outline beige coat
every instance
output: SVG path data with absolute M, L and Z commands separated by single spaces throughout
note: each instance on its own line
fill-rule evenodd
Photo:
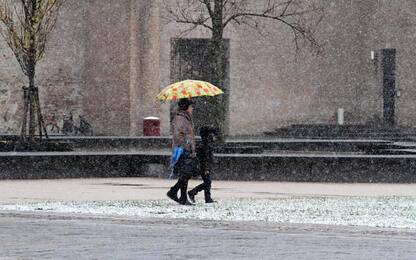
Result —
M 179 146 L 183 146 L 187 150 L 191 152 L 195 152 L 195 144 L 194 127 L 192 117 L 192 115 L 185 111 L 178 111 L 175 116 L 173 122 L 173 134 L 172 147 L 174 148 Z

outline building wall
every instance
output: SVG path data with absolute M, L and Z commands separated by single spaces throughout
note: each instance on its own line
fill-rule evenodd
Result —
M 128 0 L 117 1 L 105 0 L 89 1 L 87 21 L 88 35 L 88 50 L 86 58 L 86 67 L 85 74 L 87 97 L 94 97 L 87 103 L 85 108 L 88 114 L 96 128 L 96 132 L 109 135 L 140 135 L 142 131 L 142 123 L 144 117 L 158 114 L 158 104 L 155 98 L 158 92 L 159 80 L 159 28 L 158 6 L 156 2 Z
M 55 113 L 59 120 L 72 111 L 77 124 L 78 115 L 83 115 L 93 126 L 95 134 L 126 135 L 141 135 L 142 117 L 158 114 L 158 103 L 149 97 L 157 95 L 159 83 L 159 35 L 151 32 L 159 30 L 159 19 L 158 2 L 127 0 L 114 1 L 108 0 L 97 0 L 81 1 L 71 0 L 64 2 L 55 30 L 51 34 L 47 45 L 45 58 L 38 64 L 36 82 L 40 89 L 43 111 L 45 115 Z M 22 111 L 22 98 L 21 87 L 27 81 L 13 55 L 4 42 L 0 41 L 1 58 L 0 63 L 0 132 L 19 133 Z
M 23 75 L 20 71 L 19 64 L 15 60 L 13 53 L 9 50 L 6 44 L 2 41 L 0 41 L 0 132 L 10 132 L 18 129 L 19 125 L 16 116 L 19 110 L 19 102 L 23 99 L 21 91 L 21 86 L 25 83 Z
M 326 6 L 324 19 L 318 29 L 317 37 L 323 48 L 322 54 L 317 56 L 307 47 L 295 52 L 290 30 L 282 24 L 265 21 L 266 37 L 247 27 L 230 25 L 226 30 L 224 37 L 230 39 L 230 88 L 229 131 L 231 135 L 257 134 L 292 124 L 335 123 L 335 114 L 338 108 L 345 108 L 347 124 L 365 123 L 382 116 L 383 100 L 379 60 L 371 61 L 369 52 L 385 48 L 397 48 L 397 86 L 402 92 L 396 103 L 397 122 L 411 127 L 416 116 L 413 101 L 416 97 L 415 52 L 413 47 L 416 36 L 416 19 L 412 14 L 416 12 L 416 3 L 410 0 L 397 1 L 379 0 L 340 0 L 336 1 L 323 1 Z M 77 114 L 83 114 L 92 125 L 96 134 L 127 135 L 141 135 L 143 117 L 158 115 L 161 119 L 162 134 L 169 135 L 169 104 L 161 104 L 155 100 L 156 94 L 170 83 L 170 40 L 174 37 L 210 37 L 210 31 L 198 28 L 187 34 L 181 34 L 187 27 L 167 21 L 164 1 L 128 0 L 96 0 L 82 1 L 66 0 L 57 24 L 48 43 L 45 58 L 39 63 L 37 79 L 45 114 L 55 112 L 60 118 L 71 111 Z M 21 112 L 21 87 L 26 80 L 13 56 L 3 41 L 0 41 L 0 132 L 18 132 Z
M 129 126 L 129 75 L 130 71 L 129 62 L 129 47 L 130 49 L 129 24 L 130 10 L 129 1 L 125 0 L 117 1 L 99 0 L 86 1 L 85 6 L 87 13 L 85 17 L 87 40 L 87 49 L 85 59 L 84 78 L 86 82 L 85 89 L 85 96 L 90 98 L 84 105 L 85 112 L 91 122 L 92 120 L 96 132 L 105 134 L 109 134 L 112 132 L 117 135 L 128 134 Z M 118 125 L 118 129 L 114 128 Z
M 374 2 L 372 11 L 370 15 L 373 19 L 369 22 L 370 34 L 366 40 L 368 45 L 377 50 L 384 48 L 395 48 L 397 52 L 396 55 L 396 89 L 400 89 L 400 97 L 396 98 L 396 118 L 398 124 L 410 126 L 415 126 L 416 114 L 414 101 L 416 97 L 416 63 L 414 62 L 416 57 L 415 43 L 416 39 L 416 17 L 413 15 L 416 11 L 416 2 L 411 0 L 395 1 L 379 0 Z M 381 68 L 378 59 L 377 64 L 378 72 L 375 78 L 368 79 L 374 86 L 381 86 Z
M 36 83 L 40 91 L 40 98 L 45 114 L 54 113 L 61 115 L 67 113 L 71 110 L 81 111 L 83 99 L 82 91 L 85 84 L 83 79 L 84 57 L 86 48 L 85 25 L 82 18 L 86 13 L 81 2 L 75 1 L 70 4 L 66 2 L 62 8 L 63 18 L 58 20 L 56 28 L 51 34 L 46 47 L 46 55 L 37 65 Z M 0 60 L 0 88 L 3 92 L 0 96 L 0 132 L 18 133 L 20 128 L 20 122 L 22 114 L 23 95 L 21 86 L 28 85 L 28 81 L 26 77 L 22 72 L 20 67 L 13 54 L 1 37 L 0 40 L 0 54 L 2 58 Z
M 360 1 L 343 0 L 337 1 L 325 2 L 325 16 L 317 31 L 317 37 L 324 49 L 320 56 L 314 55 L 310 48 L 304 48 L 299 52 L 295 53 L 290 30 L 282 24 L 271 22 L 265 22 L 268 34 L 264 38 L 251 29 L 243 26 L 226 28 L 226 37 L 231 39 L 230 75 L 231 79 L 230 102 L 230 133 L 234 135 L 257 134 L 292 124 L 335 123 L 335 113 L 339 107 L 345 110 L 345 120 L 347 124 L 360 124 L 373 122 L 375 117 L 382 118 L 383 99 L 380 63 L 370 60 L 370 51 L 385 48 L 397 48 L 397 86 L 401 91 L 401 97 L 396 100 L 396 112 L 398 124 L 413 126 L 412 122 L 415 117 L 412 100 L 415 94 L 413 90 L 415 52 L 411 45 L 414 41 L 416 24 L 415 18 L 411 14 L 416 11 L 416 4 L 412 1 L 386 1 L 378 0 Z M 162 58 L 167 64 L 168 54 L 168 38 L 177 35 L 185 28 L 167 24 L 162 31 Z M 210 37 L 209 32 L 199 29 L 186 37 Z M 166 64 L 162 65 L 162 74 L 166 82 Z
M 317 36 L 324 48 L 322 56 L 316 56 L 310 48 L 305 48 L 297 53 L 293 44 L 292 32 L 281 23 L 271 22 L 263 23 L 268 32 L 265 37 L 260 36 L 255 30 L 243 26 L 235 27 L 231 26 L 226 29 L 225 37 L 231 38 L 230 81 L 231 86 L 230 95 L 230 119 L 229 130 L 231 135 L 257 134 L 292 124 L 309 123 L 330 123 L 334 121 L 334 114 L 338 108 L 344 108 L 348 114 L 349 123 L 356 123 L 363 120 L 359 104 L 361 99 L 360 88 L 364 79 L 361 72 L 366 65 L 362 52 L 363 35 L 358 33 L 356 28 L 360 26 L 356 6 L 350 1 L 337 1 L 327 6 L 325 18 L 320 27 Z M 163 77 L 167 78 L 166 69 L 168 62 L 169 38 L 178 35 L 185 28 L 172 24 L 167 24 L 162 31 L 162 71 Z M 186 36 L 188 37 L 210 37 L 209 32 L 199 29 Z

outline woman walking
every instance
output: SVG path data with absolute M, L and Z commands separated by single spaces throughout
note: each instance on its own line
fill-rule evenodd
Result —
M 187 159 L 196 157 L 195 144 L 194 128 L 192 116 L 193 106 L 192 108 L 193 102 L 191 99 L 180 99 L 178 103 L 178 109 L 173 120 L 173 131 L 172 148 L 174 152 L 178 148 L 181 154 L 180 155 L 178 161 L 173 162 L 173 170 L 175 175 L 178 176 L 178 182 L 167 192 L 167 196 L 171 199 L 183 205 L 194 205 L 187 199 L 187 192 L 188 182 L 191 177 L 190 175 L 183 172 L 180 167 Z M 180 189 L 180 198 L 177 194 Z

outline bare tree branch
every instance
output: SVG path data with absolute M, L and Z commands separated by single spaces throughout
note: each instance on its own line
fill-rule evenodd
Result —
M 0 34 L 13 52 L 24 74 L 28 77 L 29 87 L 25 89 L 24 102 L 24 111 L 21 135 L 23 140 L 26 140 L 27 129 L 29 130 L 28 135 L 30 140 L 34 137 L 37 123 L 40 138 L 42 138 L 42 126 L 44 126 L 43 119 L 40 109 L 39 98 L 39 92 L 35 85 L 36 64 L 44 55 L 45 51 L 45 47 L 49 34 L 54 27 L 56 22 L 59 9 L 64 0 L 0 0 Z M 48 136 L 44 127 L 43 128 L 46 137 Z M 29 121 L 26 121 L 27 117 L 29 117 Z M 37 116 L 37 122 L 34 121 Z
M 63 0 L 21 0 L 16 3 L 10 3 L 10 0 L 0 0 L 0 33 L 15 55 L 23 71 L 27 76 L 31 61 L 35 63 L 41 59 L 44 53 L 46 42 L 49 34 L 54 27 L 57 19 L 57 14 Z
M 269 20 L 278 22 L 288 27 L 292 30 L 294 43 L 296 50 L 300 48 L 299 43 L 300 39 L 311 44 L 310 45 L 319 51 L 320 46 L 314 35 L 314 30 L 319 24 L 323 17 L 324 13 L 323 7 L 313 5 L 314 0 L 265 0 L 261 8 L 256 2 L 244 0 L 176 0 L 176 8 L 167 8 L 171 16 L 171 21 L 191 25 L 187 32 L 191 31 L 199 26 L 209 29 L 214 33 L 222 33 L 229 23 L 234 23 L 237 25 L 245 25 L 256 30 L 261 35 L 263 35 L 263 29 L 260 22 Z M 222 22 L 218 23 L 218 12 L 222 13 Z M 222 9 L 218 10 L 219 5 Z
M 204 7 L 210 8 L 209 1 L 207 7 L 204 0 L 188 0 L 186 1 L 176 1 L 174 8 L 172 5 L 167 5 L 167 11 L 170 17 L 170 20 L 178 23 L 187 24 L 191 25 L 194 29 L 199 26 L 205 27 L 206 28 L 212 30 L 212 27 L 209 25 L 210 17 L 207 13 Z
M 211 6 L 210 0 L 202 0 L 202 1 L 205 5 L 208 11 L 210 17 L 212 18 L 214 15 L 213 10 Z

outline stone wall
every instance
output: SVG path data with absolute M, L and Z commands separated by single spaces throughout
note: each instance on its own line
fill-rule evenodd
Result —
M 317 32 L 317 37 L 324 49 L 320 56 L 314 55 L 310 48 L 303 48 L 299 53 L 295 52 L 290 30 L 282 24 L 271 22 L 264 23 L 268 33 L 264 38 L 251 29 L 243 26 L 226 28 L 225 36 L 231 39 L 230 84 L 230 133 L 234 135 L 257 134 L 292 124 L 322 123 L 327 124 L 335 123 L 335 114 L 338 108 L 344 108 L 346 113 L 345 118 L 347 124 L 360 124 L 370 122 L 375 117 L 382 117 L 383 100 L 380 64 L 370 59 L 370 51 L 385 48 L 396 48 L 398 52 L 397 63 L 397 85 L 403 95 L 396 101 L 397 119 L 400 124 L 411 125 L 415 117 L 412 100 L 414 96 L 413 86 L 414 78 L 414 63 L 410 61 L 416 57 L 412 47 L 415 35 L 416 22 L 411 13 L 416 11 L 416 6 L 413 1 L 343 1 L 325 2 L 325 16 Z M 166 24 L 162 30 L 162 59 L 161 68 L 162 82 L 166 85 L 168 77 L 169 38 L 178 36 L 185 29 L 175 24 Z M 197 29 L 185 37 L 210 37 L 209 31 Z
M 83 75 L 86 83 L 85 90 L 88 101 L 84 103 L 84 109 L 93 125 L 96 133 L 110 135 L 141 135 L 142 119 L 146 116 L 157 114 L 157 102 L 153 97 L 157 95 L 159 80 L 158 59 L 159 47 L 159 36 L 152 31 L 158 31 L 158 14 L 158 7 L 154 2 L 127 0 L 114 2 L 109 0 L 103 1 L 86 1 L 87 16 L 85 17 L 87 40 L 87 49 L 85 59 L 85 68 Z
M 66 1 L 62 8 L 62 14 L 56 25 L 56 29 L 51 32 L 49 40 L 46 47 L 46 55 L 37 65 L 36 83 L 40 90 L 40 95 L 41 103 L 45 116 L 53 112 L 60 118 L 71 111 L 81 114 L 83 113 L 84 91 L 83 91 L 85 84 L 83 76 L 86 46 L 85 26 L 83 19 L 86 10 L 81 2 L 75 1 L 74 2 Z M 0 40 L 0 54 L 3 58 L 0 61 L 0 87 L 4 90 L 6 94 L 0 96 L 1 100 L 8 100 L 4 103 L 0 103 L 0 132 L 15 133 L 19 133 L 23 101 L 21 86 L 29 84 L 11 51 L 5 44 L 2 38 Z
M 107 0 L 99 0 L 81 1 L 71 0 L 64 3 L 55 29 L 50 36 L 45 57 L 38 65 L 36 83 L 40 87 L 41 99 L 44 115 L 55 113 L 59 121 L 72 111 L 77 122 L 78 115 L 83 115 L 91 123 L 96 134 L 121 135 L 141 135 L 143 117 L 158 114 L 158 103 L 153 97 L 158 93 L 159 79 L 159 41 L 158 28 L 159 15 L 157 2 L 126 0 L 115 1 Z M 21 87 L 27 81 L 10 51 L 2 40 L 0 43 L 1 57 L 0 62 L 0 118 L 1 132 L 18 133 L 22 111 Z
M 416 2 L 409 0 L 400 1 L 374 0 L 371 5 L 372 8 L 367 8 L 372 11 L 367 15 L 368 19 L 369 34 L 366 38 L 366 45 L 375 50 L 386 48 L 396 48 L 396 89 L 400 89 L 400 97 L 396 98 L 396 117 L 398 124 L 411 126 L 415 126 L 416 114 L 414 99 L 416 99 L 416 73 L 416 63 L 414 62 L 416 57 L 415 43 L 416 39 L 416 17 L 413 15 L 416 11 Z M 376 62 L 377 73 L 367 74 L 372 76 L 368 80 L 370 88 L 373 87 L 378 94 L 382 95 L 380 58 Z M 362 7 L 367 9 L 366 2 L 361 3 Z M 374 71 L 374 65 L 371 70 Z
M 416 12 L 416 3 L 410 0 L 397 1 L 377 0 L 360 1 L 342 0 L 338 1 L 323 1 L 326 6 L 325 17 L 317 32 L 317 37 L 324 49 L 322 56 L 317 56 L 307 47 L 296 54 L 291 31 L 280 23 L 264 22 L 267 33 L 264 38 L 250 28 L 230 25 L 225 32 L 225 38 L 230 39 L 230 86 L 229 133 L 233 135 L 258 134 L 291 124 L 324 123 L 335 123 L 334 115 L 338 108 L 345 108 L 347 124 L 367 123 L 375 116 L 382 117 L 383 103 L 380 60 L 370 60 L 370 51 L 385 48 L 397 48 L 397 88 L 401 90 L 401 97 L 396 100 L 397 123 L 412 126 L 416 116 L 413 101 L 416 97 L 415 51 L 412 47 L 415 41 L 416 19 L 412 14 Z M 39 65 L 37 78 L 45 114 L 55 112 L 60 119 L 65 113 L 83 114 L 92 125 L 96 134 L 123 135 L 142 135 L 142 119 L 147 116 L 159 116 L 162 121 L 162 134 L 169 135 L 169 104 L 160 104 L 154 98 L 159 91 L 170 83 L 170 67 L 171 37 L 210 37 L 210 31 L 198 28 L 187 34 L 181 34 L 187 27 L 167 21 L 163 1 L 127 0 L 93 0 L 85 1 L 67 0 L 63 8 L 61 15 L 48 43 L 46 55 Z M 21 109 L 21 86 L 27 82 L 10 50 L 0 40 L 0 132 L 18 132 Z

